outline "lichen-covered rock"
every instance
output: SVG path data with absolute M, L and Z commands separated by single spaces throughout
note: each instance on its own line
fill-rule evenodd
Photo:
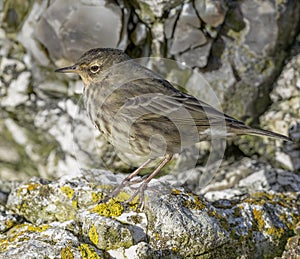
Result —
M 298 13 L 300 9 L 300 3 L 296 3 L 291 1 L 287 2 L 259 1 L 242 1 L 233 3 L 229 6 L 227 18 L 225 19 L 223 29 L 218 33 L 225 33 L 227 37 L 217 40 L 212 49 L 211 55 L 212 57 L 211 63 L 209 62 L 204 76 L 212 86 L 216 93 L 223 101 L 223 107 L 226 112 L 238 118 L 245 118 L 256 119 L 264 110 L 268 105 L 268 93 L 275 77 L 279 74 L 280 68 L 284 59 L 287 55 L 282 45 L 289 46 L 295 38 L 299 21 L 299 16 L 294 14 Z M 223 66 L 229 66 L 233 72 L 232 76 L 222 77 L 223 71 Z M 287 29 L 286 22 L 294 24 Z M 288 16 L 292 18 L 289 22 L 285 19 Z M 213 80 L 211 77 L 210 73 L 214 73 Z M 231 85 L 227 82 L 235 82 Z
M 6 239 L 3 234 L 0 237 L 0 249 L 1 257 L 6 258 L 11 258 L 15 257 L 22 258 L 110 258 L 107 253 L 96 248 L 90 244 L 82 242 L 72 232 L 68 227 L 68 223 L 64 224 L 61 224 L 54 222 L 50 224 L 41 225 L 37 226 L 29 223 L 23 223 L 12 228 L 5 233 Z
M 178 258 L 205 256 L 209 258 L 217 258 L 223 255 L 227 258 L 246 257 L 272 257 L 281 255 L 287 241 L 300 218 L 299 192 L 280 192 L 255 191 L 245 198 L 229 200 L 221 199 L 212 203 L 202 197 L 176 189 L 169 188 L 155 179 L 150 183 L 149 188 L 146 192 L 146 205 L 143 211 L 136 212 L 136 201 L 126 205 L 120 201 L 125 201 L 134 190 L 127 188 L 116 197 L 105 202 L 103 200 L 114 185 L 121 181 L 121 177 L 105 171 L 85 170 L 82 175 L 74 178 L 65 177 L 56 181 L 50 182 L 35 178 L 22 183 L 11 190 L 6 204 L 7 212 L 24 219 L 25 222 L 13 221 L 9 230 L 5 229 L 0 238 L 1 255 L 8 257 L 20 252 L 23 248 L 22 255 L 41 257 L 55 243 L 53 250 L 49 254 L 57 257 L 60 253 L 69 253 L 77 255 L 89 252 L 102 258 L 107 253 L 118 258 L 144 258 L 148 256 L 174 256 Z
M 180 0 L 169 0 L 171 1 L 165 0 L 159 0 L 155 1 L 149 0 L 139 0 L 134 3 L 136 10 L 135 10 L 141 20 L 145 23 L 149 25 L 153 23 L 157 18 L 161 18 L 165 12 L 176 6 L 180 5 L 183 2 Z
M 285 247 L 285 251 L 283 253 L 281 257 L 277 257 L 274 259 L 282 259 L 299 258 L 300 256 L 300 221 L 296 226 L 294 230 L 294 231 L 296 235 L 292 237 L 289 238 Z
M 233 163 L 228 163 L 224 162 L 217 171 L 213 170 L 210 173 L 214 175 L 210 182 L 205 186 L 201 186 L 201 182 L 202 176 L 207 168 L 199 166 L 192 170 L 169 174 L 161 177 L 161 179 L 170 182 L 176 186 L 183 186 L 194 193 L 201 194 L 211 201 L 215 201 L 221 199 L 232 199 L 241 197 L 241 196 L 263 191 L 279 193 L 289 192 L 296 193 L 300 192 L 300 176 L 292 171 L 288 171 L 272 167 L 268 164 L 247 158 L 243 158 Z
M 5 211 L 5 207 L 4 209 L 1 205 L 0 212 L 0 232 L 1 234 L 4 233 L 10 229 L 14 226 L 21 223 L 22 222 L 21 218 L 17 215 L 10 212 Z
M 265 114 L 261 118 L 261 125 L 265 128 L 282 134 L 289 135 L 294 139 L 294 143 L 287 143 L 281 145 L 273 140 L 268 139 L 264 139 L 258 143 L 257 141 L 247 141 L 247 143 L 242 143 L 241 147 L 243 151 L 247 152 L 246 149 L 252 149 L 269 159 L 275 160 L 284 165 L 285 167 L 295 171 L 300 170 L 300 92 L 300 75 L 299 71 L 300 61 L 300 53 L 287 63 L 276 83 L 273 90 L 270 95 L 273 103 Z

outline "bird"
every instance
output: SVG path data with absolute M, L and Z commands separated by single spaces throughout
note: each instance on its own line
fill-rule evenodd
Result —
M 125 186 L 140 182 L 140 186 L 126 202 L 131 202 L 138 194 L 140 200 L 144 200 L 144 193 L 148 184 L 172 158 L 176 154 L 193 145 L 204 140 L 209 140 L 215 135 L 222 137 L 241 135 L 252 135 L 265 136 L 286 141 L 293 141 L 288 137 L 271 131 L 249 127 L 243 122 L 223 113 L 207 103 L 179 90 L 159 74 L 138 63 L 121 50 L 113 48 L 95 48 L 87 51 L 72 65 L 54 70 L 59 73 L 77 73 L 81 78 L 84 85 L 83 93 L 84 105 L 88 115 L 95 126 L 118 151 L 144 157 L 144 162 L 121 182 L 107 197 L 115 198 Z M 159 163 L 150 174 L 135 180 L 136 176 L 154 160 L 160 158 Z

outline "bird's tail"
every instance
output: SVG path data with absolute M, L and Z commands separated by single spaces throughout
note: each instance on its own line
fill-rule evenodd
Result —
M 291 138 L 281 134 L 266 130 L 252 128 L 248 127 L 250 128 L 243 129 L 244 133 L 252 135 L 265 136 L 272 138 L 279 139 L 286 141 L 293 142 L 293 140 Z

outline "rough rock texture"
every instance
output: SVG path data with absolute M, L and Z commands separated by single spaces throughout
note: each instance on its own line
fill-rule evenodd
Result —
M 24 257 L 77 258 L 140 258 L 201 256 L 205 258 L 270 257 L 286 258 L 299 256 L 299 227 L 293 232 L 299 217 L 300 127 L 300 70 L 300 2 L 291 0 L 240 1 L 218 0 L 173 1 L 159 0 L 112 1 L 78 0 L 35 0 L 27 1 L 5 0 L 0 2 L 0 180 L 0 240 L 1 257 L 8 258 Z M 153 183 L 159 190 L 149 190 L 148 205 L 143 213 L 134 213 L 135 205 L 127 208 L 118 202 L 97 205 L 97 203 L 122 176 L 109 174 L 107 169 L 117 172 L 130 172 L 134 167 L 115 151 L 94 128 L 85 114 L 81 100 L 82 82 L 74 75 L 57 75 L 53 71 L 58 67 L 70 64 L 84 51 L 93 47 L 111 47 L 123 49 L 134 58 L 147 57 L 161 57 L 150 61 L 151 68 L 159 72 L 178 87 L 254 126 L 258 126 L 292 136 L 295 140 L 294 144 L 253 137 L 246 137 L 229 140 L 224 162 L 211 162 L 210 157 L 222 159 L 225 148 L 223 141 L 214 145 L 204 142 L 191 149 L 176 157 L 162 174 L 172 172 L 161 179 L 205 197 L 199 197 L 181 190 L 171 190 L 168 184 Z M 104 171 L 90 171 L 94 168 L 104 168 Z M 129 197 L 124 191 L 120 200 Z M 86 170 L 82 177 L 80 167 Z
M 282 254 L 288 238 L 292 236 L 297 223 L 300 219 L 299 185 L 291 185 L 295 182 L 290 178 L 291 187 L 286 191 L 254 191 L 248 196 L 237 196 L 231 199 L 219 199 L 214 202 L 210 202 L 203 197 L 177 189 L 156 180 L 151 183 L 146 196 L 146 205 L 144 211 L 136 212 L 136 201 L 126 206 L 121 201 L 129 197 L 133 190 L 127 189 L 114 199 L 104 203 L 99 203 L 107 194 L 114 184 L 120 182 L 121 178 L 107 171 L 85 170 L 82 175 L 74 178 L 65 177 L 57 181 L 47 181 L 37 178 L 33 178 L 14 187 L 7 194 L 7 200 L 0 218 L 1 222 L 0 251 L 2 257 L 10 258 L 15 255 L 26 256 L 33 258 L 67 256 L 90 258 L 113 258 L 154 258 L 163 257 L 184 258 L 189 257 L 218 258 L 222 257 L 231 258 L 244 257 L 260 258 L 264 257 L 271 258 Z M 283 181 L 277 176 L 276 184 L 281 185 Z M 300 177 L 295 176 L 296 181 L 300 182 Z M 278 174 L 283 176 L 286 171 Z M 276 189 L 282 190 L 285 186 Z
M 299 258 L 300 256 L 300 237 L 299 233 L 297 234 L 297 230 L 295 231 L 297 235 L 294 236 L 288 239 L 287 246 L 286 244 L 285 250 L 281 257 L 276 257 L 276 259 L 279 258 L 285 259 L 294 258 Z
M 275 85 L 273 90 L 270 95 L 273 103 L 266 113 L 261 118 L 261 124 L 267 129 L 278 132 L 285 132 L 289 131 L 290 135 L 298 142 L 298 144 L 284 145 L 281 147 L 274 148 L 274 145 L 264 146 L 264 148 L 260 148 L 259 151 L 264 154 L 272 154 L 276 159 L 287 167 L 293 170 L 300 170 L 300 145 L 299 147 L 300 137 L 300 84 L 300 73 L 299 69 L 300 63 L 300 53 L 290 60 L 283 70 Z
M 23 179 L 37 174 L 47 178 L 59 176 L 72 172 L 79 172 L 79 168 L 104 168 L 120 172 L 132 171 L 132 165 L 119 158 L 114 149 L 94 129 L 86 117 L 81 100 L 82 83 L 76 76 L 56 75 L 52 71 L 59 66 L 70 64 L 85 50 L 94 47 L 116 47 L 124 49 L 133 57 L 156 56 L 174 59 L 177 63 L 166 60 L 159 60 L 152 67 L 183 89 L 238 118 L 248 119 L 250 123 L 257 124 L 260 118 L 261 126 L 286 134 L 292 126 L 290 133 L 297 139 L 299 134 L 299 94 L 297 66 L 299 40 L 294 41 L 299 29 L 300 1 L 213 1 L 209 0 L 185 1 L 62 1 L 19 1 L 5 0 L 0 6 L 0 96 L 1 100 L 0 129 L 0 175 L 2 179 Z M 248 157 L 257 154 L 264 155 L 265 159 L 275 165 L 299 171 L 299 144 L 280 145 L 266 139 L 262 142 L 256 138 L 246 138 L 233 141 Z M 202 145 L 200 164 L 205 163 L 209 149 L 208 144 Z M 275 79 L 283 68 L 284 69 L 270 98 L 269 94 Z M 291 59 L 286 61 L 286 66 L 281 67 L 291 48 Z M 270 112 L 258 118 L 268 107 Z M 189 65 L 184 70 L 179 63 Z M 270 101 L 274 104 L 269 109 Z
M 210 173 L 214 175 L 213 179 L 204 187 L 201 187 L 201 179 L 203 178 L 203 174 L 207 173 L 205 168 L 199 166 L 192 170 L 169 174 L 160 178 L 161 180 L 170 182 L 174 185 L 184 187 L 188 190 L 203 195 L 210 200 L 227 199 L 232 199 L 236 197 L 263 191 L 284 193 L 285 192 L 300 192 L 300 180 L 299 175 L 293 172 L 280 169 L 272 168 L 269 164 L 260 162 L 256 160 L 252 160 L 248 158 L 244 158 L 232 163 L 223 162 L 217 172 L 211 171 Z

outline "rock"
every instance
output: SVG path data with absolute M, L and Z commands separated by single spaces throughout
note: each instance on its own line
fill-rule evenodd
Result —
M 80 242 L 77 237 L 73 234 L 71 230 L 64 229 L 63 225 L 54 222 L 48 225 L 48 224 L 37 226 L 27 223 L 18 225 L 11 229 L 6 234 L 11 238 L 9 243 L 5 239 L 1 239 L 1 256 L 8 258 L 11 258 L 16 255 L 20 258 L 43 258 L 47 257 L 54 258 L 109 258 L 108 254 L 99 250 L 88 243 Z
M 176 189 L 172 189 L 156 180 L 152 181 L 146 193 L 146 208 L 142 211 L 136 213 L 136 200 L 127 206 L 120 202 L 126 200 L 133 191 L 127 188 L 118 195 L 116 199 L 105 202 L 99 203 L 105 197 L 112 186 L 120 182 L 121 178 L 106 171 L 92 170 L 84 170 L 81 176 L 73 177 L 65 177 L 53 182 L 35 178 L 18 185 L 10 191 L 6 205 L 6 213 L 24 218 L 26 222 L 13 221 L 10 229 L 2 233 L 0 237 L 1 256 L 10 257 L 17 253 L 23 256 L 43 257 L 47 251 L 47 256 L 57 257 L 62 254 L 71 254 L 75 257 L 89 252 L 102 258 L 108 255 L 120 258 L 135 256 L 142 258 L 149 256 L 171 256 L 179 258 L 203 255 L 210 257 L 260 257 L 265 256 L 272 257 L 280 255 L 291 232 L 300 218 L 299 207 L 299 200 L 296 193 L 292 192 L 286 193 L 259 192 L 255 191 L 246 198 L 231 200 L 222 199 L 211 203 L 202 197 Z
M 265 119 L 275 131 L 287 133 L 290 125 L 296 125 L 289 131 L 297 140 L 299 123 L 292 121 L 299 106 L 297 95 L 298 88 L 281 87 L 277 98 L 269 98 L 270 88 L 282 68 L 282 62 L 286 58 L 296 34 L 299 17 L 299 3 L 295 1 L 284 1 L 273 3 L 273 1 L 228 1 L 224 9 L 222 1 L 195 1 L 194 5 L 180 1 L 137 1 L 133 2 L 84 0 L 80 1 L 32 1 L 28 3 L 8 0 L 0 4 L 0 54 L 2 58 L 0 62 L 0 133 L 0 175 L 2 179 L 27 179 L 35 175 L 41 175 L 49 180 L 70 173 L 79 173 L 79 168 L 103 168 L 115 171 L 129 172 L 133 169 L 126 156 L 119 158 L 112 145 L 108 144 L 89 122 L 80 103 L 82 83 L 77 76 L 58 75 L 54 73 L 54 66 L 62 66 L 75 59 L 94 42 L 124 49 L 134 57 L 149 56 L 173 57 L 177 66 L 169 66 L 170 62 L 164 61 L 157 65 L 164 76 L 187 91 L 214 105 L 219 102 L 228 114 L 244 119 L 249 123 L 258 124 L 259 116 L 268 108 L 271 101 L 279 107 Z M 293 170 L 299 168 L 299 148 L 297 144 L 289 144 L 282 147 L 272 142 L 261 141 L 256 138 L 245 138 L 233 141 L 248 156 L 260 154 L 260 158 L 270 161 L 272 168 L 278 165 Z M 171 171 L 170 167 L 182 172 L 194 167 L 196 163 L 195 152 L 188 151 L 179 158 L 185 166 L 175 164 L 175 160 L 163 173 Z M 205 142 L 198 145 L 201 149 L 198 164 L 203 165 L 209 156 L 209 144 Z M 291 84 L 299 85 L 295 75 L 287 74 L 282 80 L 288 81 L 291 76 Z M 192 66 L 188 72 L 179 70 L 181 63 Z M 108 27 L 90 26 L 97 23 L 115 25 L 113 30 Z M 297 41 L 290 58 L 297 53 Z M 210 96 L 217 96 L 217 103 L 211 102 Z M 198 81 L 197 75 L 200 71 L 204 80 Z M 288 104 L 282 98 L 291 98 Z M 262 127 L 269 128 L 262 121 Z M 198 179 L 197 185 L 203 182 Z M 290 113 L 282 112 L 289 109 Z M 20 136 L 24 137 L 20 143 Z M 199 6 L 206 7 L 200 10 Z
M 124 26 L 126 29 L 127 23 L 123 24 L 122 13 L 120 7 L 113 3 L 106 4 L 104 0 L 96 2 L 85 2 L 63 1 L 59 0 L 52 3 L 42 15 L 35 28 L 34 35 L 47 49 L 53 61 L 64 58 L 73 62 L 84 52 L 88 49 L 99 47 L 117 47 L 122 40 L 120 36 Z M 112 30 L 106 30 L 106 24 L 110 24 L 111 28 L 115 28 Z M 122 37 L 127 38 L 126 33 Z M 82 19 L 86 22 L 81 23 Z
M 182 62 L 185 65 L 193 67 L 204 67 L 207 65 L 209 53 L 211 48 L 211 41 L 209 41 L 205 46 L 192 49 L 184 53 L 178 57 L 178 60 Z
M 153 1 L 151 0 L 142 0 L 136 2 L 137 8 L 136 10 L 135 10 L 139 17 L 144 23 L 149 24 L 153 23 L 156 18 L 160 18 L 163 16 L 164 12 L 169 10 L 182 3 L 182 1 L 180 0 L 170 0 L 172 1 L 164 0 Z
M 17 36 L 18 42 L 22 42 L 22 46 L 26 48 L 28 52 L 32 54 L 36 61 L 40 64 L 44 66 L 50 65 L 50 61 L 46 54 L 34 37 L 33 38 L 35 28 L 34 27 L 36 24 L 36 19 L 40 17 L 42 13 L 46 10 L 47 5 L 47 1 L 43 1 L 41 2 L 35 1 L 37 2 L 34 2 L 32 7 L 20 31 Z
M 275 141 L 264 139 L 265 145 L 260 145 L 259 147 L 255 147 L 256 151 L 267 156 L 270 154 L 279 162 L 291 170 L 300 170 L 300 149 L 299 145 L 300 135 L 300 122 L 299 118 L 300 114 L 300 89 L 298 81 L 300 80 L 300 74 L 298 68 L 300 64 L 300 53 L 287 63 L 278 79 L 270 96 L 274 104 L 267 111 L 261 118 L 261 125 L 265 128 L 285 135 L 289 135 L 294 138 L 295 143 L 286 143 L 283 145 L 279 145 L 269 144 Z
M 177 8 L 174 8 L 170 10 L 168 16 L 165 20 L 164 25 L 164 30 L 165 36 L 167 39 L 171 39 L 173 36 L 175 28 L 176 22 L 180 14 L 181 9 Z
M 3 10 L 3 15 L 1 18 L 2 21 L 4 26 L 7 31 L 13 33 L 17 30 L 22 26 L 22 22 L 26 16 L 28 12 L 32 6 L 32 2 L 28 1 L 21 1 L 7 0 L 5 1 L 1 1 L 0 5 L 0 9 L 1 13 Z
M 192 3 L 186 3 L 184 5 L 179 18 L 176 25 L 173 42 L 170 51 L 171 54 L 177 54 L 182 52 L 190 48 L 193 48 L 202 45 L 206 43 L 206 39 L 204 35 L 199 28 L 200 26 L 200 21 L 196 14 L 194 9 Z
M 224 94 L 223 105 L 224 111 L 237 118 L 244 119 L 251 118 L 251 121 L 255 121 L 260 114 L 265 111 L 269 103 L 268 95 L 273 81 L 279 73 L 283 61 L 287 54 L 282 46 L 288 46 L 292 44 L 297 32 L 297 25 L 299 22 L 299 16 L 293 14 L 300 11 L 300 3 L 291 2 L 287 3 L 282 2 L 275 4 L 271 1 L 266 1 L 262 4 L 258 1 L 245 1 L 229 5 L 227 17 L 218 35 L 225 33 L 226 37 L 222 37 L 217 40 L 212 47 L 210 55 L 212 59 L 208 61 L 208 65 L 203 75 L 215 90 L 218 97 Z M 230 65 L 233 75 L 226 80 L 222 77 L 223 73 L 222 68 Z M 230 88 L 223 88 L 221 94 L 218 86 L 222 82 Z M 291 21 L 287 22 L 283 17 L 291 17 Z M 286 27 L 288 22 L 291 26 Z M 212 79 L 211 73 L 215 74 Z M 233 84 L 228 82 L 236 82 Z
M 138 23 L 135 28 L 132 34 L 131 35 L 131 39 L 134 44 L 138 46 L 138 45 L 142 45 L 145 41 L 147 36 L 147 29 L 145 25 L 146 24 Z
M 163 25 L 160 23 L 154 23 L 152 26 L 151 30 L 152 36 L 154 39 L 153 38 L 151 46 L 152 50 L 152 55 L 155 56 L 159 57 L 160 56 L 162 52 L 162 48 L 164 40 L 164 36 Z
M 4 208 L 1 205 L 0 214 L 0 233 L 3 233 L 8 231 L 9 229 L 18 224 L 21 224 L 22 222 L 21 218 L 17 215 L 14 214 L 10 212 L 6 212 Z
M 175 28 L 173 28 L 174 34 L 172 38 L 171 45 L 169 50 L 169 54 L 174 55 L 178 61 L 188 66 L 193 67 L 203 67 L 207 65 L 207 58 L 209 54 L 211 46 L 210 40 L 205 36 L 204 32 L 200 29 L 201 23 L 191 2 L 184 4 L 177 22 Z M 170 27 L 175 25 L 174 23 L 176 14 L 172 14 L 168 19 L 169 23 L 165 26 L 166 32 L 166 36 L 170 38 L 171 31 Z
M 294 231 L 296 235 L 292 237 L 289 238 L 285 247 L 285 251 L 283 253 L 281 257 L 277 257 L 274 259 L 278 259 L 280 258 L 282 259 L 297 258 L 300 256 L 300 237 L 299 228 L 300 224 L 299 222 L 296 226 Z
M 25 65 L 21 61 L 13 59 L 9 59 L 3 56 L 0 66 L 0 70 L 3 71 L 3 75 L 1 77 L 1 86 L 3 92 L 1 94 L 2 97 L 1 104 L 2 107 L 6 106 L 10 107 L 14 107 L 26 102 L 29 98 L 28 96 L 30 80 L 31 73 L 27 71 Z
M 257 192 L 265 191 L 273 193 L 282 193 L 287 192 L 296 193 L 300 192 L 300 179 L 299 175 L 293 172 L 271 167 L 270 165 L 247 158 L 244 158 L 234 163 L 229 163 L 223 162 L 219 168 L 214 168 L 214 170 L 207 170 L 207 168 L 199 166 L 191 170 L 187 171 L 177 172 L 173 174 L 165 175 L 161 179 L 171 182 L 174 186 L 183 186 L 192 192 L 204 195 L 208 199 L 211 201 L 222 199 L 232 199 L 237 198 L 243 195 L 250 194 Z M 205 186 L 202 185 L 202 179 L 204 174 L 211 174 L 211 181 Z
M 226 13 L 225 8 L 225 4 L 223 0 L 217 0 L 219 1 L 211 0 L 196 0 L 195 3 L 195 7 L 200 17 L 204 22 L 213 27 L 216 27 L 223 23 L 225 18 Z

